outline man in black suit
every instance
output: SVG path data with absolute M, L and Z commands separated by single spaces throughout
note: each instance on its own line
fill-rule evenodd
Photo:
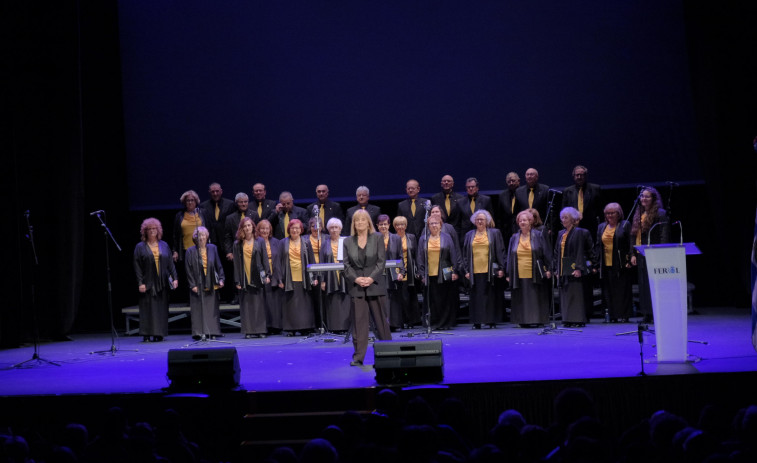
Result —
M 474 224 L 470 221 L 473 212 L 484 209 L 490 213 L 493 217 L 492 203 L 489 196 L 479 194 L 479 181 L 474 177 L 466 179 L 466 191 L 467 195 L 457 201 L 460 209 L 460 229 L 461 231 L 459 235 L 460 244 L 461 248 L 465 239 L 465 234 L 469 231 L 475 228 Z
M 260 220 L 265 219 L 271 221 L 271 219 L 276 213 L 276 202 L 272 200 L 266 199 L 266 188 L 264 184 L 260 183 L 254 184 L 252 189 L 253 193 L 253 201 L 250 205 L 250 207 L 258 216 L 256 223 Z
M 406 192 L 409 198 L 399 202 L 396 216 L 404 216 L 407 220 L 407 225 L 406 232 L 418 236 L 424 226 L 425 212 L 424 206 L 427 200 L 418 197 L 420 190 L 419 182 L 415 179 L 407 180 L 406 187 Z
M 547 214 L 550 193 L 548 185 L 540 184 L 538 171 L 534 168 L 528 168 L 525 174 L 526 184 L 521 186 L 516 189 L 516 214 L 521 211 L 529 208 L 533 208 L 537 210 L 547 231 L 552 233 L 556 233 L 556 227 L 559 222 L 559 210 L 551 210 L 551 219 L 548 224 Z M 549 243 L 553 243 L 551 235 L 547 235 Z M 559 203 L 555 202 L 553 207 L 557 208 Z
M 455 228 L 458 236 L 461 236 L 460 223 L 460 217 L 461 213 L 458 204 L 458 200 L 464 196 L 453 191 L 454 185 L 454 178 L 450 175 L 444 175 L 441 180 L 441 185 L 442 191 L 432 196 L 431 201 L 433 205 L 438 205 L 443 209 L 446 214 L 446 222 Z
M 504 243 L 509 243 L 509 239 L 517 229 L 517 225 L 515 220 L 517 207 L 515 197 L 515 193 L 520 184 L 520 178 L 516 172 L 509 172 L 506 176 L 506 189 L 499 194 L 499 215 L 497 223 L 503 237 Z
M 298 218 L 303 224 L 303 235 L 307 233 L 308 220 L 308 214 L 305 209 L 294 205 L 293 195 L 289 192 L 284 190 L 279 197 L 279 202 L 275 207 L 275 212 L 271 217 L 270 221 L 272 225 L 274 238 L 281 239 L 288 237 L 288 232 L 287 228 L 290 221 Z
M 214 182 L 209 185 L 209 193 L 210 199 L 202 202 L 199 206 L 205 210 L 210 218 L 211 222 L 207 227 L 212 234 L 211 234 L 217 242 L 213 243 L 220 247 L 221 251 L 223 250 L 222 242 L 224 234 L 225 220 L 227 216 L 235 210 L 235 205 L 233 201 L 227 198 L 222 197 L 223 191 L 221 186 L 218 182 Z
M 332 201 L 328 199 L 329 193 L 328 185 L 322 184 L 316 187 L 316 191 L 317 201 L 312 203 L 307 206 L 307 210 L 309 218 L 316 216 L 320 217 L 323 225 L 323 229 L 325 233 L 328 221 L 332 218 L 336 218 L 344 222 L 344 215 L 339 203 Z
M 223 253 L 228 261 L 233 261 L 233 244 L 236 239 L 236 235 L 240 222 L 243 217 L 250 217 L 255 223 L 259 220 L 256 212 L 249 208 L 249 197 L 245 192 L 240 192 L 235 196 L 236 210 L 226 217 L 223 245 Z
M 599 185 L 587 182 L 588 169 L 580 164 L 574 167 L 572 175 L 575 184 L 568 187 L 563 191 L 562 202 L 562 208 L 568 207 L 572 207 L 576 209 L 582 214 L 582 218 L 577 226 L 587 229 L 594 237 L 597 230 L 598 224 L 602 221 L 604 216 L 603 212 L 604 208 L 601 197 L 601 188 Z
M 359 209 L 363 209 L 367 211 L 376 229 L 377 229 L 378 216 L 381 214 L 380 207 L 370 204 L 369 205 L 370 193 L 368 187 L 364 186 L 359 186 L 356 191 L 356 199 L 358 204 L 348 209 L 346 215 L 342 232 L 342 235 L 347 236 L 351 235 L 351 220 L 353 213 Z

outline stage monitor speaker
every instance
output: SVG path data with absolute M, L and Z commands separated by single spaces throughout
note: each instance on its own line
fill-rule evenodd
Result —
M 214 388 L 232 388 L 239 385 L 241 372 L 236 348 L 232 347 L 214 348 L 170 349 L 168 353 L 168 377 L 171 382 L 170 389 L 189 389 L 198 390 Z
M 434 383 L 443 381 L 443 368 L 442 345 L 441 340 L 427 340 L 423 341 L 374 341 L 374 366 L 376 374 L 375 378 L 378 383 L 386 384 Z

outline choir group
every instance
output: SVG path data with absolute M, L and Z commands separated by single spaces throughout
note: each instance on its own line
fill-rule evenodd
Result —
M 171 246 L 164 241 L 162 224 L 150 217 L 141 223 L 141 240 L 133 253 L 139 293 L 140 331 L 146 341 L 161 341 L 168 333 L 168 292 L 185 281 L 189 291 L 192 336 L 198 338 L 221 336 L 219 302 L 222 294 L 239 303 L 242 332 L 247 339 L 271 334 L 306 335 L 318 329 L 352 334 L 355 351 L 351 365 L 362 365 L 370 328 L 378 340 L 391 339 L 391 331 L 422 325 L 432 329 L 450 329 L 456 324 L 461 292 L 469 294 L 469 320 L 474 330 L 506 321 L 504 294 L 509 285 L 511 296 L 510 321 L 521 327 L 539 327 L 549 322 L 554 287 L 559 288 L 559 308 L 564 326 L 584 326 L 593 307 L 593 286 L 598 279 L 610 321 L 627 322 L 632 312 L 631 282 L 638 270 L 640 313 L 651 318 L 651 302 L 644 258 L 634 251 L 634 244 L 667 243 L 670 226 L 658 192 L 653 187 L 643 187 L 627 221 L 619 203 L 603 204 L 601 186 L 587 182 L 588 168 L 578 165 L 573 170 L 574 184 L 559 192 L 540 182 L 537 169 L 527 169 L 523 186 L 516 172 L 506 174 L 506 188 L 499 196 L 496 211 L 490 197 L 480 193 L 477 178 L 467 178 L 464 195 L 454 191 L 454 180 L 449 174 L 442 177 L 441 190 L 429 199 L 421 198 L 419 181 L 410 179 L 406 184 L 407 198 L 399 203 L 394 218 L 382 213 L 379 207 L 370 203 L 370 190 L 363 185 L 356 189 L 357 204 L 344 212 L 340 204 L 330 200 L 327 185 L 316 186 L 316 201 L 304 208 L 296 206 L 291 192 L 281 192 L 278 202 L 266 198 L 265 185 L 254 184 L 251 198 L 239 192 L 233 201 L 224 197 L 218 182 L 209 186 L 209 200 L 202 202 L 193 190 L 181 194 L 182 209 L 174 217 Z M 340 263 L 320 272 L 307 271 L 309 264 Z M 420 293 L 428 303 L 424 308 L 418 302 Z

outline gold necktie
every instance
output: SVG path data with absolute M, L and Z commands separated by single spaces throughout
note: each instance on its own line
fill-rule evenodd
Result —
M 284 221 L 284 225 L 285 237 L 289 237 L 288 227 L 289 223 L 289 213 L 287 212 L 286 211 Z
M 581 188 L 578 193 L 578 211 L 582 213 L 583 213 L 584 205 L 584 196 L 583 189 Z
M 321 204 L 319 210 L 319 217 L 322 223 L 323 222 L 325 221 L 325 213 L 324 206 L 325 205 Z
M 512 196 L 511 203 L 511 213 L 514 213 L 515 197 L 514 193 Z
M 415 199 L 412 199 L 411 202 L 411 214 L 414 218 L 416 212 L 416 208 Z
M 216 203 L 215 208 L 215 219 L 217 222 L 219 218 L 220 210 L 218 204 L 219 203 Z
M 257 211 L 259 219 L 262 219 L 262 203 L 261 201 L 258 205 Z
M 471 197 L 470 202 L 470 209 L 472 215 L 475 211 L 475 197 Z
M 450 200 L 450 195 L 448 194 L 446 194 L 445 202 L 445 206 L 447 214 L 447 216 L 449 216 L 451 212 L 450 207 L 451 209 Z
M 533 206 L 534 196 L 534 192 L 533 188 L 530 188 L 529 191 L 528 202 L 529 208 L 532 208 Z

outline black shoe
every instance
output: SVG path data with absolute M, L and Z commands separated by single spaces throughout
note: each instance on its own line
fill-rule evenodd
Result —
M 162 337 L 164 336 L 155 336 L 152 338 L 152 342 L 162 342 L 164 338 Z
M 150 340 L 150 336 L 143 336 L 143 341 L 141 342 L 151 342 Z
M 481 328 L 481 324 L 473 324 L 473 329 L 478 330 L 482 329 Z
M 488 324 L 488 326 L 492 329 L 496 329 L 496 323 L 492 323 Z
M 350 366 L 363 366 L 363 362 L 358 360 L 354 360 L 350 362 Z

